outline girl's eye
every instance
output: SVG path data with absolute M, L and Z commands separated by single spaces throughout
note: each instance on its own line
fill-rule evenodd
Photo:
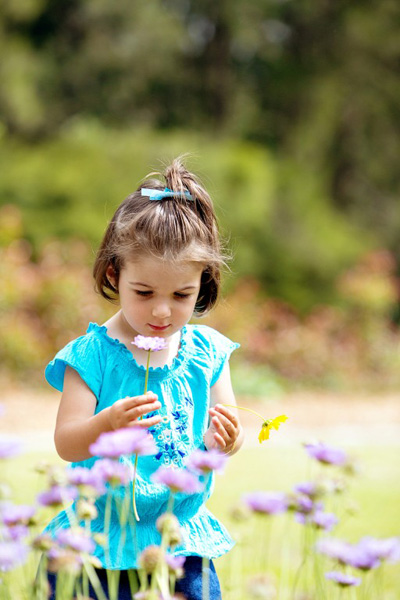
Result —
M 191 297 L 190 296 L 190 294 L 186 294 L 177 292 L 176 291 L 174 295 L 179 299 L 183 299 Z
M 135 293 L 140 296 L 143 297 L 149 297 L 152 293 L 151 291 L 147 291 L 135 290 Z

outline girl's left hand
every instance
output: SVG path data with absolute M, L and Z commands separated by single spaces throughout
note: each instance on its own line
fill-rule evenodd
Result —
M 228 408 L 220 404 L 216 404 L 213 408 L 210 408 L 209 412 L 211 419 L 210 426 L 204 436 L 204 441 L 205 445 L 208 450 L 217 449 L 227 454 L 231 453 L 234 449 L 241 432 L 241 428 L 238 417 Z

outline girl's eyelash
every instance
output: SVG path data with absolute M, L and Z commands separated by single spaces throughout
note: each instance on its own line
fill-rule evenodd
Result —
M 152 291 L 149 291 L 135 290 L 135 293 L 140 296 L 145 297 L 149 297 L 151 294 L 152 296 Z M 192 294 L 188 294 L 176 292 L 175 291 L 174 296 L 180 299 L 184 299 L 189 297 Z

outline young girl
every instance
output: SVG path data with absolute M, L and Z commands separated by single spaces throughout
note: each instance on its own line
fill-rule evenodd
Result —
M 230 455 L 240 449 L 243 434 L 236 412 L 223 404 L 235 404 L 229 369 L 229 356 L 238 345 L 205 325 L 187 325 L 191 317 L 203 315 L 216 303 L 220 286 L 220 272 L 223 262 L 215 214 L 210 197 L 194 176 L 177 159 L 164 171 L 165 184 L 158 179 L 148 179 L 120 205 L 108 226 L 94 264 L 94 277 L 98 291 L 109 300 L 118 299 L 120 308 L 103 326 L 91 322 L 86 334 L 71 342 L 56 355 L 46 368 L 47 381 L 62 393 L 55 431 L 55 443 L 59 455 L 74 466 L 91 467 L 96 459 L 88 449 L 101 433 L 131 426 L 147 428 L 152 434 L 158 449 L 156 454 L 138 461 L 135 489 L 136 505 L 140 518 L 135 527 L 135 540 L 131 527 L 126 531 L 121 553 L 121 528 L 117 513 L 112 512 L 109 533 L 109 555 L 106 562 L 102 546 L 97 546 L 96 553 L 104 568 L 121 571 L 119 598 L 131 598 L 125 571 L 138 568 L 138 556 L 145 547 L 161 542 L 155 520 L 166 511 L 169 491 L 153 482 L 151 476 L 161 465 L 184 467 L 186 458 L 196 449 L 217 449 Z M 178 580 L 176 588 L 189 600 L 201 599 L 202 557 L 213 559 L 227 552 L 233 543 L 225 529 L 204 506 L 212 491 L 213 479 L 211 475 L 204 491 L 192 495 L 178 494 L 173 510 L 179 521 L 183 540 L 175 550 L 175 555 L 186 556 L 184 579 Z M 131 343 L 137 334 L 165 339 L 165 349 L 152 353 L 148 384 L 150 392 L 143 394 L 147 353 Z M 104 503 L 101 496 L 96 504 L 99 515 L 92 523 L 92 532 L 104 532 Z M 47 529 L 54 535 L 59 529 L 70 526 L 65 510 L 51 522 Z M 219 583 L 211 560 L 210 567 L 210 599 L 220 599 Z M 105 583 L 104 570 L 98 569 L 99 577 Z M 54 588 L 54 577 L 49 573 L 50 582 Z

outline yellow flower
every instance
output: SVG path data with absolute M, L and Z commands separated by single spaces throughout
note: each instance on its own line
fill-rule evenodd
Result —
M 278 430 L 281 424 L 285 422 L 288 418 L 286 415 L 281 415 L 271 420 L 270 425 L 270 427 L 272 427 L 276 430 Z
M 258 439 L 260 443 L 269 439 L 270 431 L 270 426 L 269 421 L 265 421 L 262 425 L 258 438 Z
M 276 430 L 278 430 L 280 425 L 287 420 L 288 417 L 285 415 L 281 415 L 276 418 L 264 421 L 262 425 L 261 430 L 259 434 L 258 439 L 260 443 L 269 439 L 270 432 L 273 427 Z
M 243 410 L 254 414 L 263 420 L 263 423 L 258 438 L 259 442 L 261 443 L 264 441 L 269 439 L 270 432 L 273 427 L 277 431 L 281 424 L 289 418 L 285 415 L 281 415 L 272 419 L 266 419 L 261 415 L 255 411 L 248 408 L 235 405 L 227 404 L 222 404 L 225 406 Z

